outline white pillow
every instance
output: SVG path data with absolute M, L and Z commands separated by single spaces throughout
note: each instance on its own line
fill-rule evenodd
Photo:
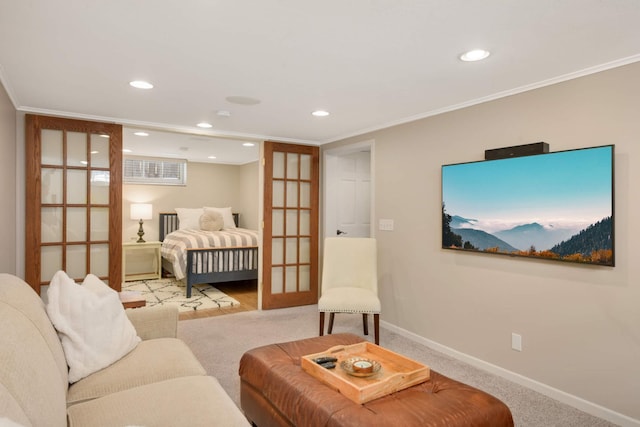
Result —
M 141 340 L 126 314 L 117 292 L 109 287 L 96 276 L 91 274 L 87 275 L 82 284 L 77 284 L 63 271 L 58 271 L 51 280 L 47 293 L 48 299 L 46 310 L 51 321 L 58 332 L 69 368 L 69 382 L 73 383 L 91 374 L 112 364 L 134 349 Z
M 236 227 L 233 217 L 232 211 L 231 207 L 220 208 L 214 207 L 204 207 L 205 213 L 207 210 L 216 211 L 222 214 L 224 225 L 223 229 L 235 229 Z
M 178 215 L 179 225 L 179 230 L 186 229 L 200 229 L 199 220 L 201 216 L 204 212 L 204 208 L 174 208 Z

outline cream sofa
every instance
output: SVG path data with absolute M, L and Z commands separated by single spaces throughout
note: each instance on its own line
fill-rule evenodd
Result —
M 142 340 L 135 349 L 113 364 L 70 385 L 68 381 L 68 368 L 60 340 L 46 313 L 43 301 L 23 280 L 8 274 L 0 274 L 0 420 L 0 425 L 45 426 L 181 426 L 246 426 L 250 424 L 215 378 L 208 376 L 189 348 L 177 337 L 177 308 L 145 308 L 126 310 L 128 316 Z

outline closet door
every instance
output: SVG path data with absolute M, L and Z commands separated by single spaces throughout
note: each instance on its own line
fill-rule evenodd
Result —
M 120 125 L 32 115 L 26 115 L 26 238 L 25 279 L 39 294 L 41 285 L 47 285 L 56 271 L 63 270 L 73 279 L 80 281 L 89 273 L 95 274 L 119 292 L 121 285 L 121 205 L 122 129 Z
M 263 274 L 262 308 L 266 309 L 315 304 L 318 300 L 318 236 L 319 200 L 319 147 L 268 142 L 264 144 L 264 185 Z

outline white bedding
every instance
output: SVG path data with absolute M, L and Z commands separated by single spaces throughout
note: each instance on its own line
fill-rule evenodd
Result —
M 169 261 L 173 267 L 175 277 L 180 280 L 186 276 L 187 249 L 198 248 L 239 247 L 253 247 L 258 246 L 258 231 L 240 228 L 234 229 L 225 229 L 218 231 L 207 231 L 191 229 L 187 229 L 177 230 L 165 236 L 161 249 L 162 257 Z M 200 266 L 199 268 L 204 271 L 211 271 L 209 266 Z

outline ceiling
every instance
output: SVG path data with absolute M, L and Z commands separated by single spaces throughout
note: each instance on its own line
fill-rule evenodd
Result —
M 202 161 L 242 164 L 258 157 L 256 147 L 249 157 L 241 142 L 267 139 L 318 145 L 633 62 L 640 61 L 640 0 L 327 0 L 319 2 L 292 0 L 134 0 L 52 0 L 0 1 L 0 79 L 16 108 L 21 111 L 117 122 L 125 126 L 124 143 L 137 154 L 162 153 L 179 157 L 216 156 Z M 458 58 L 461 53 L 474 48 L 488 49 L 492 55 L 481 62 L 463 62 Z M 145 80 L 156 86 L 149 91 L 129 87 L 131 80 Z M 145 128 L 150 136 L 133 138 L 131 132 Z M 330 112 L 328 117 L 313 117 L 310 112 L 320 109 Z M 196 124 L 205 121 L 214 126 L 202 131 Z

